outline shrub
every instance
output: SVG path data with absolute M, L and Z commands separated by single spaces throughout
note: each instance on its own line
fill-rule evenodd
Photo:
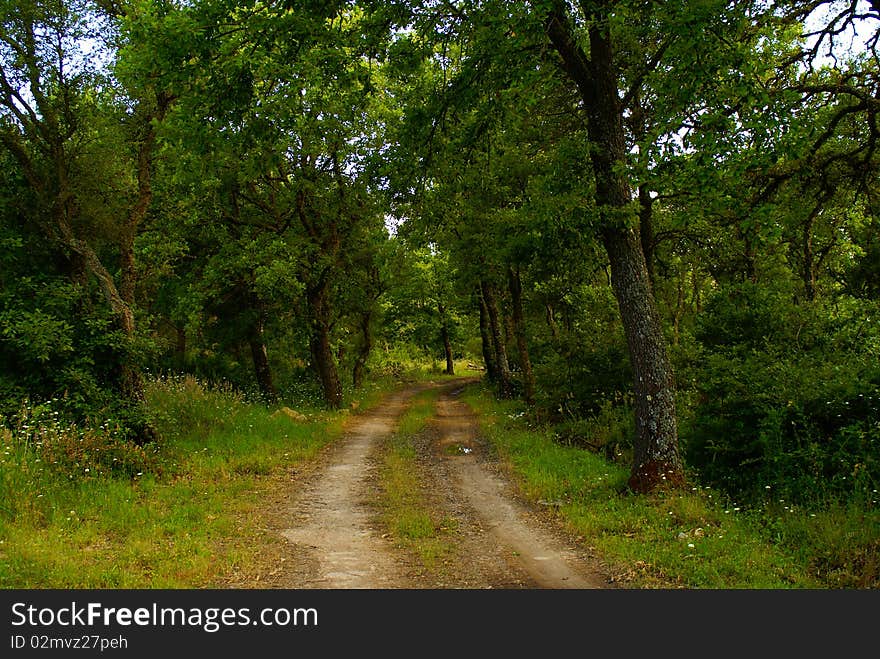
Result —
M 877 347 L 880 343 L 877 303 L 842 298 L 835 303 L 797 305 L 758 287 L 743 286 L 714 297 L 698 325 L 697 337 L 704 347 L 695 376 L 696 401 L 693 414 L 682 433 L 687 462 L 698 470 L 704 480 L 742 498 L 759 499 L 768 485 L 791 500 L 805 502 L 858 497 L 869 501 L 880 480 L 880 371 Z
M 97 426 L 84 429 L 62 420 L 62 414 L 52 405 L 58 401 L 52 401 L 42 404 L 32 404 L 26 401 L 16 415 L 6 423 L 11 427 L 4 429 L 9 445 L 28 452 L 47 470 L 71 480 L 88 480 L 106 476 L 136 477 L 146 472 L 159 472 L 158 446 L 138 446 L 127 438 L 126 424 L 109 420 Z

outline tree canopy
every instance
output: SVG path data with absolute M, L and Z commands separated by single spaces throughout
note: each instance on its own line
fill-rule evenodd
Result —
M 631 464 L 630 489 L 644 493 L 696 477 L 746 497 L 773 481 L 802 497 L 857 496 L 878 487 L 880 420 L 880 190 L 878 178 L 880 8 L 875 2 L 843 1 L 511 2 L 460 0 L 241 3 L 234 0 L 4 0 L 0 5 L 0 155 L 6 175 L 0 185 L 0 415 L 13 419 L 24 400 L 56 400 L 71 420 L 95 422 L 114 415 L 140 444 L 158 440 L 144 404 L 144 379 L 153 373 L 182 371 L 228 381 L 271 404 L 311 396 L 336 409 L 371 376 L 410 358 L 440 362 L 450 375 L 459 359 L 483 370 L 500 397 L 522 397 L 537 421 L 557 424 L 561 439 Z

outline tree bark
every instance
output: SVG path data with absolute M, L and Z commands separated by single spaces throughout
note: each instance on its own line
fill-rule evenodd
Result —
M 187 345 L 186 328 L 183 324 L 175 326 L 176 337 L 175 356 L 175 360 L 177 363 L 177 368 L 183 370 L 186 364 L 186 351 Z
M 804 287 L 804 293 L 807 300 L 813 302 L 816 298 L 816 277 L 815 254 L 813 239 L 813 230 L 816 218 L 821 208 L 821 200 L 811 212 L 804 223 L 802 233 L 802 279 Z
M 113 314 L 119 328 L 129 344 L 135 340 L 135 319 L 132 305 L 123 298 L 112 276 L 103 264 L 93 248 L 75 235 L 68 218 L 68 213 L 62 196 L 54 211 L 55 228 L 62 245 L 71 251 L 84 265 L 86 270 L 97 280 L 99 287 Z M 142 375 L 139 368 L 133 361 L 127 349 L 120 354 L 114 367 L 118 375 L 120 398 L 131 404 L 133 408 L 142 413 L 146 407 L 146 393 Z M 135 443 L 144 444 L 158 440 L 158 432 L 150 422 L 143 418 L 135 423 Z
M 521 369 L 523 374 L 524 400 L 530 405 L 534 404 L 535 398 L 535 381 L 528 348 L 522 300 L 522 287 L 519 269 L 508 267 L 508 281 L 511 298 L 513 328 L 520 360 Z
M 454 366 L 453 355 L 449 336 L 448 321 L 445 308 L 442 302 L 438 302 L 438 311 L 441 327 L 441 338 L 443 343 L 446 362 L 445 374 L 450 375 L 454 375 Z
M 639 209 L 639 224 L 641 245 L 646 265 L 649 280 L 653 291 L 655 283 L 654 264 L 654 243 L 653 220 L 653 200 L 647 187 L 643 185 L 638 187 Z
M 306 294 L 310 310 L 311 322 L 310 350 L 314 365 L 320 380 L 326 404 L 333 409 L 341 408 L 343 400 L 342 390 L 335 361 L 331 347 L 330 335 L 332 314 L 329 299 L 328 282 L 323 277 L 318 283 L 307 288 Z
M 497 383 L 499 378 L 489 326 L 488 313 L 481 288 L 477 290 L 477 297 L 479 312 L 481 342 L 482 352 L 486 369 L 490 382 Z
M 249 331 L 248 342 L 251 350 L 256 380 L 261 393 L 267 402 L 273 403 L 277 401 L 278 397 L 277 391 L 274 385 L 265 342 L 264 333 L 265 320 L 261 312 Z
M 634 382 L 636 429 L 630 485 L 635 491 L 647 492 L 667 481 L 671 486 L 680 483 L 683 477 L 678 450 L 677 421 L 675 411 L 674 379 L 666 348 L 659 316 L 650 289 L 647 272 L 639 247 L 638 238 L 633 230 L 605 230 L 603 240 L 612 264 L 612 286 L 619 306 L 634 375 Z
M 557 342 L 559 338 L 559 329 L 556 321 L 555 312 L 551 304 L 547 303 L 545 306 L 546 314 L 546 320 L 547 324 L 550 329 L 552 338 Z
M 653 296 L 638 228 L 638 220 L 630 209 L 633 196 L 625 171 L 627 153 L 613 49 L 604 15 L 589 16 L 589 58 L 578 44 L 564 2 L 554 2 L 547 20 L 548 37 L 561 58 L 563 68 L 578 88 L 588 113 L 588 134 L 591 144 L 590 152 L 596 187 L 596 204 L 602 223 L 601 238 L 610 260 L 612 288 L 618 303 L 634 376 L 634 399 L 636 431 L 629 485 L 635 492 L 648 492 L 664 484 L 679 485 L 684 479 L 679 455 L 674 385 L 674 380 L 660 319 Z M 605 3 L 599 3 L 597 11 L 608 9 Z
M 366 370 L 366 363 L 369 357 L 372 347 L 371 323 L 372 311 L 367 311 L 362 314 L 360 319 L 361 341 L 352 371 L 353 388 L 358 389 L 362 387 Z
M 487 311 L 494 358 L 497 370 L 499 393 L 504 398 L 511 397 L 513 389 L 506 348 L 497 302 L 493 286 L 489 282 L 482 281 L 481 287 Z
M 702 305 L 701 286 L 702 282 L 700 277 L 698 275 L 696 265 L 692 267 L 692 301 L 695 312 L 700 313 L 702 310 Z

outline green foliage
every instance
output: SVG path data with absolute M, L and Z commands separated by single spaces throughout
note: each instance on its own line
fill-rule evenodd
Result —
M 94 427 L 81 428 L 63 421 L 58 400 L 51 400 L 41 404 L 35 404 L 25 401 L 18 413 L 8 421 L 9 427 L 5 429 L 12 452 L 40 467 L 38 471 L 44 471 L 58 478 L 76 482 L 82 482 L 110 477 L 123 477 L 136 478 L 147 472 L 157 473 L 161 468 L 157 458 L 158 446 L 138 446 L 128 438 L 128 423 L 108 420 Z M 1 416 L 0 426 L 6 425 Z
M 624 495 L 629 466 L 618 465 L 577 447 L 561 446 L 556 438 L 558 425 L 534 426 L 520 403 L 493 401 L 486 390 L 471 386 L 463 396 L 481 416 L 482 432 L 509 465 L 528 499 L 553 504 L 560 520 L 602 555 L 615 580 L 626 587 L 745 588 L 875 588 L 878 584 L 880 514 L 872 501 L 841 506 L 830 505 L 815 513 L 795 505 L 780 492 L 767 490 L 752 509 L 731 500 L 718 490 L 694 485 L 690 491 L 674 491 L 643 497 Z
M 51 404 L 33 405 L 15 420 L 1 418 L 0 433 L 0 538 L 4 560 L 0 564 L 0 579 L 5 586 L 27 588 L 172 588 L 225 587 L 229 578 L 254 578 L 264 570 L 265 557 L 277 544 L 276 536 L 267 537 L 256 513 L 269 495 L 288 483 L 290 470 L 298 468 L 342 432 L 343 413 L 329 414 L 314 408 L 300 408 L 309 419 L 297 422 L 260 404 L 249 403 L 228 387 L 211 387 L 190 377 L 151 381 L 147 389 L 149 404 L 163 438 L 163 445 L 140 448 L 125 440 L 115 424 L 99 428 L 78 428 L 62 423 Z
M 687 460 L 709 482 L 750 501 L 761 497 L 766 487 L 783 494 L 787 500 L 813 504 L 833 499 L 871 501 L 880 482 L 880 462 L 877 457 L 880 438 L 880 329 L 877 325 L 878 303 L 845 298 L 832 303 L 796 305 L 764 288 L 745 285 L 715 295 L 698 323 L 697 338 L 704 345 L 695 371 L 697 398 L 692 424 L 685 434 Z
M 360 3 L 243 4 L 234 0 L 183 3 L 4 0 L 0 6 L 0 167 L 0 410 L 10 451 L 28 467 L 4 475 L 4 502 L 38 469 L 65 486 L 96 487 L 97 474 L 117 485 L 142 473 L 158 479 L 171 462 L 130 441 L 148 414 L 126 388 L 125 370 L 192 374 L 150 389 L 157 424 L 223 473 L 266 474 L 276 457 L 256 435 L 280 431 L 261 405 L 278 396 L 300 410 L 335 401 L 317 377 L 316 341 L 349 398 L 356 378 L 438 376 L 446 329 L 456 358 L 477 361 L 482 348 L 475 292 L 484 281 L 496 289 L 504 343 L 517 392 L 525 391 L 524 363 L 515 334 L 508 268 L 521 278 L 526 343 L 536 382 L 533 408 L 514 414 L 552 423 L 556 447 L 531 449 L 552 496 L 570 493 L 579 474 L 606 468 L 573 447 L 585 447 L 625 464 L 633 442 L 632 374 L 601 234 L 602 226 L 641 223 L 652 281 L 677 369 L 681 437 L 692 474 L 743 502 L 766 503 L 766 492 L 816 508 L 829 500 L 874 507 L 880 476 L 880 331 L 877 326 L 880 262 L 875 114 L 877 59 L 844 53 L 831 68 L 806 51 L 796 3 L 645 2 L 591 3 L 457 3 Z M 599 206 L 584 100 L 547 40 L 546 13 L 551 6 L 570 13 L 572 35 L 589 56 L 587 27 L 607 20 L 625 132 L 614 174 L 641 195 L 621 211 Z M 860 558 L 786 524 L 762 516 L 767 536 L 824 547 L 819 572 L 852 584 L 852 571 L 877 572 L 870 534 L 859 538 Z M 112 307 L 126 282 L 138 331 L 129 336 Z M 43 501 L 2 504 L 29 510 L 42 521 L 51 516 Z M 602 532 L 638 526 L 636 506 Z M 273 384 L 253 364 L 265 348 Z M 125 255 L 133 244 L 135 272 L 126 271 Z M 853 20 L 854 3 L 832 20 Z M 382 220 L 402 223 L 390 237 Z M 698 505 L 684 498 L 674 505 L 685 511 Z M 188 509 L 174 523 L 200 518 Z
M 115 393 L 119 378 L 118 365 L 120 361 L 139 362 L 150 353 L 150 342 L 141 335 L 135 345 L 122 335 L 106 305 L 91 284 L 71 281 L 70 270 L 73 266 L 61 251 L 48 244 L 26 224 L 7 218 L 3 224 L 6 248 L 0 260 L 0 281 L 10 283 L 0 289 L 0 414 L 10 417 L 17 415 L 25 398 L 37 403 L 55 399 L 53 405 L 68 421 L 79 425 L 100 424 L 110 417 L 119 422 L 140 413 Z

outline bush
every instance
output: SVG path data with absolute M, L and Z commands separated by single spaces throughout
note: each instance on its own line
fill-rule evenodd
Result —
M 698 323 L 697 338 L 703 346 L 695 375 L 696 403 L 688 423 L 682 430 L 686 460 L 707 481 L 742 499 L 760 499 L 768 486 L 790 500 L 804 503 L 857 498 L 869 501 L 880 483 L 880 388 L 878 304 L 845 298 L 833 303 L 798 305 L 755 287 L 743 286 L 715 297 Z
M 121 422 L 108 420 L 98 426 L 84 429 L 62 420 L 62 416 L 54 406 L 57 400 L 41 404 L 31 404 L 26 401 L 14 417 L 6 421 L 5 435 L 10 446 L 29 453 L 47 471 L 71 480 L 90 480 L 104 476 L 135 477 L 147 472 L 159 472 L 158 450 L 157 446 L 138 446 L 127 438 L 127 424 Z

